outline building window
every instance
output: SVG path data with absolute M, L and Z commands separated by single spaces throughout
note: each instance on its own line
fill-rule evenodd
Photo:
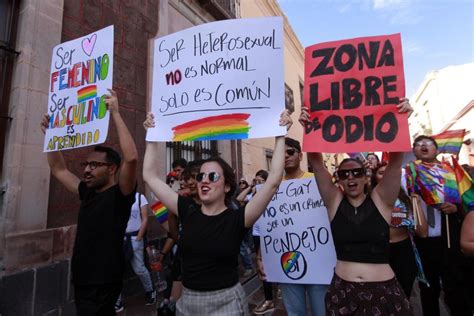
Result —
M 304 84 L 302 80 L 300 80 L 299 83 L 299 87 L 301 107 L 303 107 L 304 103 Z
M 0 1 L 0 174 L 2 173 L 2 169 L 5 141 L 6 131 L 10 122 L 12 119 L 9 115 L 9 108 L 8 108 L 10 96 L 11 82 L 14 62 L 19 53 L 15 51 L 15 42 L 17 25 L 19 10 L 19 1 L 8 0 L 6 1 Z
M 273 150 L 267 149 L 265 149 L 266 166 L 266 170 L 269 171 L 270 169 L 272 159 L 273 155 Z
M 198 159 L 205 159 L 213 157 L 218 155 L 217 146 L 217 141 L 199 141 L 195 142 L 191 141 L 185 141 L 183 142 L 167 142 L 166 144 L 167 170 L 171 170 L 171 166 L 173 161 L 179 158 L 184 158 L 189 162 Z
M 293 91 L 285 82 L 285 108 L 289 110 L 290 114 L 293 113 L 295 109 L 294 104 L 294 96 Z

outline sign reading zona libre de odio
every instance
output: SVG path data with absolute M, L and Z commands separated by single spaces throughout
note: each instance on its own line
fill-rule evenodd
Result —
M 318 44 L 305 48 L 305 71 L 304 102 L 310 113 L 310 121 L 305 127 L 303 143 L 303 150 L 310 152 L 327 152 L 331 153 L 369 151 L 410 151 L 410 146 L 407 113 L 400 114 L 396 107 L 405 95 L 405 85 L 400 34 L 367 37 Z

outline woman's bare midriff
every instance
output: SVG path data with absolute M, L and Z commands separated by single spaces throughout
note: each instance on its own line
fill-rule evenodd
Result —
M 379 264 L 367 263 L 351 262 L 338 260 L 336 266 L 335 272 L 338 276 L 344 280 L 352 282 L 377 282 L 389 280 L 394 277 L 394 273 L 389 264 Z

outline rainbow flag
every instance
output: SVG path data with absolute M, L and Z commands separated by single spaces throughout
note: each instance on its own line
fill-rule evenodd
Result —
M 80 103 L 84 102 L 97 96 L 97 86 L 95 85 L 89 85 L 77 91 L 78 99 L 77 97 L 77 102 Z
M 465 134 L 465 130 L 464 129 L 460 130 L 448 130 L 439 134 L 431 136 L 435 139 L 438 146 L 438 153 L 446 153 L 456 155 L 458 155 L 462 145 Z
M 152 211 L 155 216 L 157 219 L 161 224 L 167 221 L 168 220 L 169 212 L 167 208 L 161 201 L 158 201 L 151 205 L 151 207 Z
M 458 189 L 457 181 L 454 171 L 448 163 L 428 163 L 420 161 L 415 162 L 411 162 L 406 166 L 407 188 L 410 193 L 416 193 L 420 195 L 426 204 L 436 207 L 446 202 L 458 204 L 462 201 Z
M 458 186 L 459 193 L 461 197 L 462 206 L 465 212 L 474 211 L 474 184 L 470 176 L 463 168 L 453 156 L 452 158 L 453 167 Z
M 248 138 L 248 133 L 250 129 L 249 123 L 247 121 L 251 114 L 235 113 L 237 114 L 228 114 L 208 117 L 190 121 L 172 128 L 173 132 L 174 132 L 173 141 L 197 141 L 212 140 L 235 139 L 244 139 Z

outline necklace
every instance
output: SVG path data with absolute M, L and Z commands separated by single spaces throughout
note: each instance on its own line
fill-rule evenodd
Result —
M 358 213 L 357 207 L 354 207 L 354 212 L 356 216 Z

